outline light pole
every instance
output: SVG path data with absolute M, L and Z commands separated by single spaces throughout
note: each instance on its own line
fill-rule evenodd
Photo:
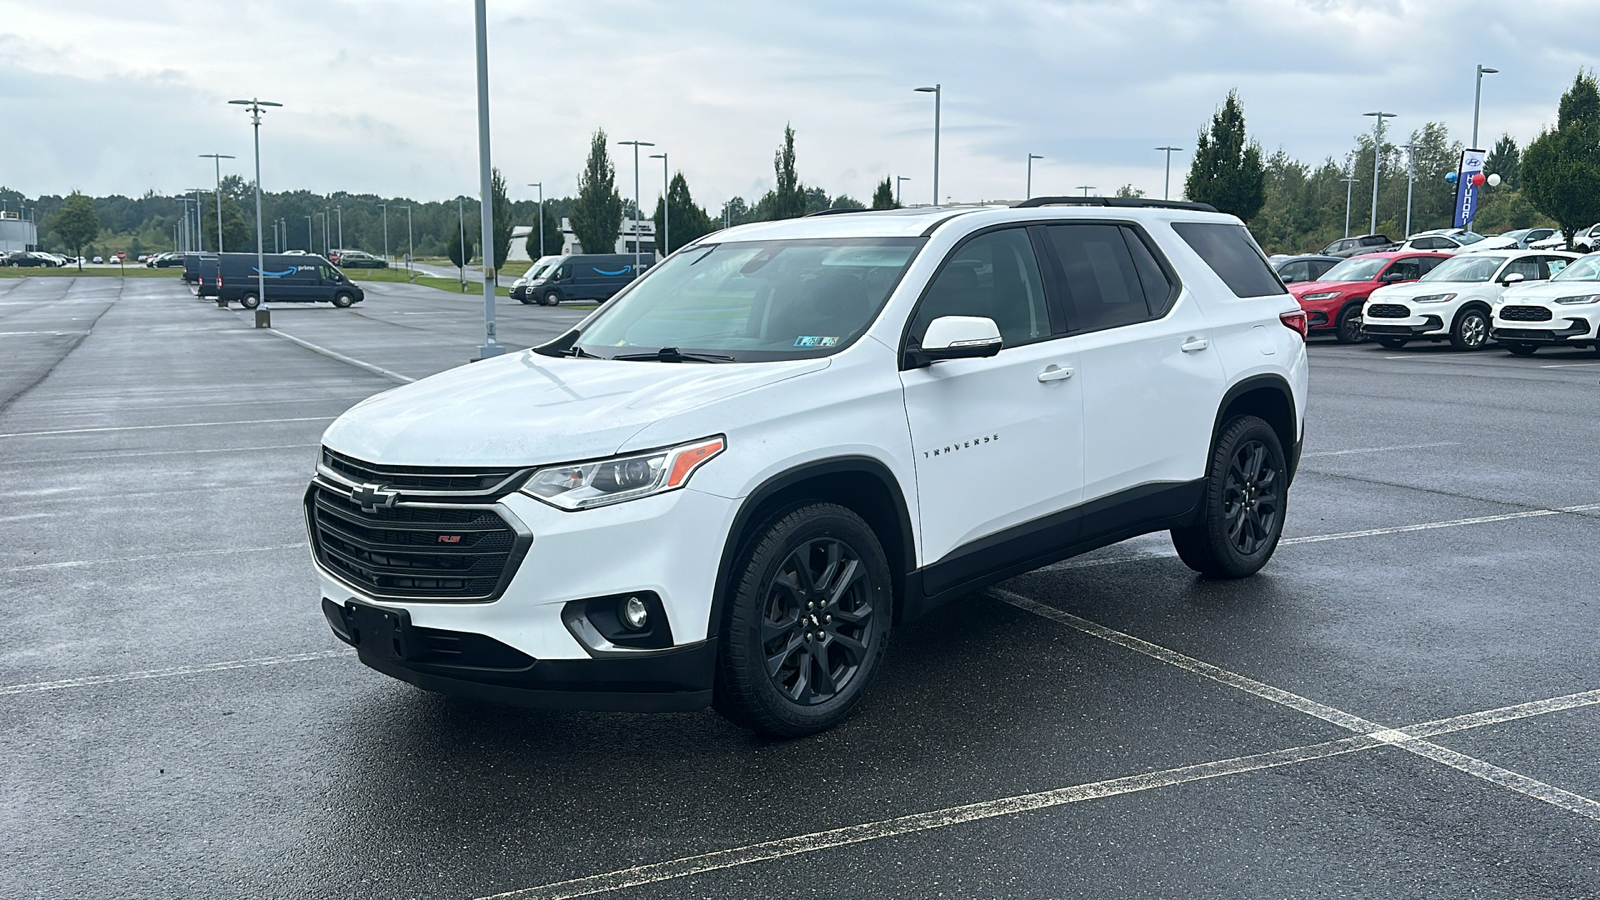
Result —
M 1481 92 L 1483 76 L 1487 74 L 1497 74 L 1499 70 L 1478 64 L 1476 68 L 1476 80 L 1472 142 L 1469 149 L 1481 149 L 1478 144 L 1479 130 L 1479 117 L 1481 105 Z
M 634 226 L 634 253 L 635 257 L 634 272 L 634 277 L 638 277 L 640 258 L 639 192 L 639 147 L 653 147 L 654 143 L 637 141 L 618 141 L 619 145 L 631 145 L 634 149 L 635 189 Z
M 1347 186 L 1347 203 L 1345 221 L 1345 230 L 1344 237 L 1350 237 L 1350 227 L 1351 205 L 1353 190 L 1353 185 L 1356 180 L 1352 175 L 1341 179 Z
M 1183 148 L 1171 146 L 1161 146 L 1153 149 L 1165 152 L 1166 163 L 1165 164 L 1165 173 L 1163 197 L 1164 201 L 1170 199 L 1170 184 L 1171 156 L 1173 152 L 1181 152 Z
M 496 341 L 495 304 L 495 291 L 497 276 L 492 267 L 494 250 L 490 244 L 494 237 L 492 175 L 490 146 L 490 126 L 487 45 L 486 0 L 475 0 L 476 65 L 479 162 L 480 174 L 480 241 L 483 245 L 484 342 L 480 349 L 480 359 L 490 358 L 506 352 Z
M 389 261 L 388 245 L 387 216 L 386 204 L 379 203 L 379 207 L 382 215 L 383 239 L 383 256 L 386 266 Z
M 203 189 L 194 188 L 189 191 L 194 194 L 195 212 L 196 216 L 195 223 L 195 230 L 197 242 L 197 250 L 204 253 L 203 240 Z
M 213 158 L 216 170 L 216 208 L 218 239 L 217 247 L 220 254 L 223 250 L 223 236 L 222 215 L 220 191 L 220 158 L 235 159 L 233 155 L 215 154 L 201 154 L 198 158 Z
M 324 258 L 331 257 L 332 243 L 330 236 L 330 232 L 332 221 L 331 206 L 325 206 L 322 219 L 324 227 Z
M 901 198 L 901 186 L 904 181 L 913 180 L 908 176 L 896 176 L 896 202 L 897 206 L 903 205 Z
M 1404 237 L 1409 238 L 1411 231 L 1411 220 L 1414 177 L 1414 163 L 1415 145 L 1410 143 L 1400 146 L 1407 151 L 1408 171 L 1406 211 Z
M 307 248 L 308 253 L 313 250 L 313 220 L 314 214 L 310 214 L 305 216 L 307 220 L 308 235 Z
M 344 244 L 342 234 L 342 207 L 337 205 L 334 208 L 336 216 L 337 226 L 337 238 L 339 245 L 339 249 L 344 250 Z
M 1080 189 L 1083 193 L 1084 198 L 1089 196 L 1089 191 L 1097 189 L 1093 186 L 1081 185 L 1075 189 Z
M 1031 171 L 1033 160 L 1038 159 L 1044 159 L 1041 155 L 1034 154 L 1030 152 L 1027 157 L 1027 177 L 1025 189 L 1025 200 L 1031 199 Z
M 465 243 L 464 232 L 464 198 L 458 194 L 458 237 L 460 242 L 461 266 L 458 271 L 461 285 L 461 291 L 465 294 L 465 266 L 470 260 L 470 254 Z
M 255 328 L 270 328 L 270 313 L 264 288 L 264 250 L 262 238 L 261 183 L 259 141 L 259 127 L 261 114 L 266 107 L 282 107 L 280 103 L 260 100 L 253 98 L 249 100 L 231 100 L 230 104 L 247 106 L 251 113 L 254 135 L 256 228 L 258 291 L 258 305 L 255 315 Z M 219 294 L 219 305 L 223 302 Z
M 1396 114 L 1379 111 L 1362 114 L 1367 117 L 1375 117 L 1376 121 L 1375 130 L 1374 170 L 1370 234 L 1376 234 L 1378 189 L 1382 155 L 1382 145 L 1383 123 L 1385 118 L 1396 117 Z
M 411 280 L 412 264 L 412 260 L 414 248 L 412 237 L 411 207 L 408 205 L 404 207 L 407 214 L 408 236 L 408 251 L 407 258 L 408 280 Z
M 658 241 L 658 253 L 663 257 L 671 252 L 670 237 L 670 208 L 669 201 L 668 154 L 664 152 L 659 154 L 651 154 L 650 159 L 659 158 L 663 160 L 663 192 L 662 196 L 663 214 L 663 233 L 662 240 Z
M 537 183 L 527 183 L 527 186 L 532 186 L 538 188 L 538 210 L 537 214 L 539 231 L 539 253 L 542 258 L 545 254 L 545 240 L 543 224 L 543 204 L 542 181 Z
M 913 90 L 917 92 L 933 93 L 935 97 L 934 150 L 932 190 L 934 206 L 938 206 L 939 181 L 940 134 L 941 128 L 940 124 L 942 100 L 942 85 L 937 83 L 931 87 L 918 87 Z

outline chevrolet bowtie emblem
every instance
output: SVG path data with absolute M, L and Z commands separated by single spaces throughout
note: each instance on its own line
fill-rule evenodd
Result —
M 392 508 L 400 497 L 398 492 L 386 489 L 380 485 L 368 483 L 352 490 L 350 499 L 360 507 L 365 513 L 376 513 L 378 510 Z

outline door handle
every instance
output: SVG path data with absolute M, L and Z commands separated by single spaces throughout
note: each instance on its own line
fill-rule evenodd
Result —
M 1064 380 L 1070 378 L 1074 374 L 1074 370 L 1069 367 L 1062 367 L 1052 364 L 1038 374 L 1037 378 L 1039 382 L 1046 383 Z
M 1180 347 L 1181 351 L 1188 353 L 1198 352 L 1209 348 L 1209 340 L 1199 337 L 1189 337 Z

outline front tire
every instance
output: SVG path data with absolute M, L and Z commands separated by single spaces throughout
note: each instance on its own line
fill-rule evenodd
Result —
M 1288 471 L 1279 436 L 1262 418 L 1243 415 L 1228 422 L 1214 447 L 1203 500 L 1203 521 L 1198 525 L 1170 530 L 1173 543 L 1183 563 L 1203 576 L 1236 580 L 1253 574 L 1270 560 L 1281 537 L 1287 502 Z
M 765 521 L 740 559 L 722 631 L 713 706 L 730 721 L 768 736 L 788 738 L 816 733 L 834 726 L 854 710 L 878 670 L 888 641 L 892 615 L 892 582 L 886 556 L 872 528 L 851 510 L 832 503 L 813 503 L 781 511 Z
M 1450 344 L 1457 350 L 1472 351 L 1481 349 L 1487 345 L 1489 338 L 1489 319 L 1487 313 L 1480 309 L 1474 307 L 1462 311 L 1456 318 L 1449 335 Z
M 240 303 L 244 308 L 253 310 L 257 308 L 260 304 L 259 296 L 253 292 L 247 292 L 241 298 Z
M 561 295 L 554 290 L 545 292 L 541 301 L 541 305 L 553 307 L 559 305 L 561 301 Z
M 1335 325 L 1335 337 L 1337 342 L 1341 344 L 1351 344 L 1365 342 L 1365 337 L 1362 331 L 1362 307 L 1358 304 L 1352 304 L 1342 309 L 1338 316 Z
M 342 308 L 349 308 L 354 302 L 352 294 L 341 292 L 333 295 L 332 302 L 335 307 Z

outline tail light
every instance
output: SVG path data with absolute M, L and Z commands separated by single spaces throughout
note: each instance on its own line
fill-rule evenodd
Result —
M 1309 328 L 1307 315 L 1302 309 L 1290 312 L 1280 313 L 1280 320 L 1284 326 L 1298 333 L 1303 340 L 1307 340 Z

